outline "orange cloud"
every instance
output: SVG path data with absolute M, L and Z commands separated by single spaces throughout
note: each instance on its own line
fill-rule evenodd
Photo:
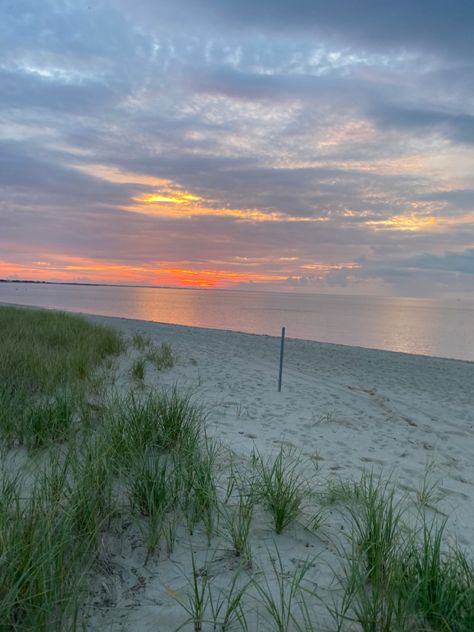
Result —
M 191 202 L 197 201 L 201 199 L 200 197 L 191 194 L 177 191 L 173 194 L 169 195 L 159 194 L 154 194 L 146 195 L 140 198 L 135 198 L 138 202 L 151 203 L 159 203 L 184 204 Z
M 209 288 L 230 288 L 247 283 L 259 283 L 270 284 L 287 280 L 290 276 L 295 281 L 316 273 L 321 280 L 330 270 L 355 269 L 360 266 L 355 262 L 327 263 L 302 261 L 296 257 L 264 257 L 258 258 L 232 257 L 228 260 L 213 260 L 200 265 L 190 261 L 169 262 L 165 261 L 131 265 L 117 261 L 102 261 L 59 253 L 41 253 L 41 259 L 22 264 L 0 261 L 0 278 L 37 280 L 44 281 L 103 283 L 113 284 Z M 273 270 L 267 271 L 269 265 Z
M 200 216 L 230 217 L 240 221 L 261 222 L 324 222 L 329 220 L 325 217 L 291 216 L 275 211 L 265 211 L 258 209 L 236 209 L 225 207 L 215 207 L 208 205 L 200 205 L 190 204 L 182 197 L 166 197 L 165 201 L 162 196 L 158 194 L 134 199 L 138 204 L 122 207 L 125 211 L 154 216 L 181 218 Z M 191 198 L 198 200 L 203 199 L 186 193 Z
M 213 216 L 234 218 L 241 221 L 260 222 L 306 222 L 310 223 L 330 221 L 325 217 L 290 216 L 276 211 L 264 210 L 256 208 L 236 209 L 227 207 L 222 204 L 216 204 L 214 200 L 205 199 L 198 195 L 184 190 L 176 183 L 168 179 L 157 178 L 122 170 L 102 164 L 71 164 L 72 167 L 98 178 L 114 183 L 142 184 L 156 189 L 153 193 L 145 193 L 132 199 L 130 204 L 118 207 L 125 211 L 152 216 L 183 218 L 198 216 Z
M 107 283 L 141 285 L 162 285 L 186 287 L 229 287 L 246 282 L 269 282 L 282 280 L 287 277 L 276 274 L 215 269 L 182 267 L 165 263 L 142 265 L 131 265 L 114 262 L 98 262 L 92 259 L 56 254 L 47 255 L 43 255 L 48 261 L 41 260 L 25 264 L 16 264 L 6 261 L 0 261 L 0 277 L 14 279 L 28 279 L 46 281 L 74 282 L 78 280 L 95 283 Z
M 417 231 L 428 230 L 437 225 L 437 218 L 430 216 L 421 216 L 413 214 L 408 215 L 401 215 L 393 216 L 385 220 L 378 220 L 366 221 L 365 224 L 377 230 L 382 229 L 408 231 L 412 232 Z

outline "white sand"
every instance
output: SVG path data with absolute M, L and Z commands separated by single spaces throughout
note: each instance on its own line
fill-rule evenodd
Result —
M 129 337 L 137 332 L 151 337 L 157 344 L 168 342 L 178 358 L 174 368 L 158 373 L 149 370 L 146 375 L 147 387 L 170 385 L 193 389 L 196 398 L 209 411 L 208 432 L 244 460 L 255 448 L 263 455 L 271 454 L 282 445 L 293 446 L 307 462 L 306 475 L 315 489 L 322 488 L 329 479 L 357 480 L 365 469 L 389 476 L 401 494 L 420 487 L 428 465 L 432 468 L 431 478 L 439 481 L 439 512 L 450 516 L 449 529 L 460 545 L 474 554 L 474 363 L 441 359 L 287 339 L 282 393 L 276 392 L 280 341 L 276 338 L 112 318 L 89 317 L 92 321 L 111 324 Z M 198 564 L 204 567 L 216 586 L 225 585 L 237 563 L 224 539 L 216 538 L 208 549 L 204 534 L 197 531 L 192 538 L 180 531 L 177 547 L 169 560 L 165 554 L 143 567 L 144 550 L 135 527 L 123 524 L 121 533 L 104 537 L 104 554 L 110 571 L 96 582 L 97 596 L 89 625 L 91 630 L 172 631 L 187 617 L 174 598 L 183 598 L 190 588 L 190 551 L 196 551 Z M 320 533 L 313 535 L 298 522 L 279 537 L 274 535 L 268 517 L 263 512 L 256 515 L 252 534 L 255 576 L 270 571 L 269 553 L 277 543 L 285 569 L 291 571 L 306 558 L 317 556 L 311 574 L 322 600 L 329 602 L 335 589 L 332 570 L 338 566 L 337 531 L 345 528 L 336 512 L 330 513 Z M 250 630 L 273 629 L 264 622 L 256 601 L 250 597 L 247 610 Z M 325 623 L 325 607 L 321 602 L 315 616 Z M 127 371 L 124 365 L 118 383 L 127 385 Z

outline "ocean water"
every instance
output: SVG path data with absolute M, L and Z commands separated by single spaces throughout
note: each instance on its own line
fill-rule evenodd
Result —
M 474 300 L 445 301 L 426 299 L 296 294 L 269 292 L 124 287 L 104 286 L 84 286 L 8 283 L 0 283 L 0 302 L 14 303 L 72 311 L 144 320 L 279 336 L 284 325 L 288 337 L 426 355 L 436 356 L 474 361 Z

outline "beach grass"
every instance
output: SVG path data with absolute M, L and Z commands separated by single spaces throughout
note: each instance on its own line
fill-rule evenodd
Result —
M 201 410 L 193 404 L 190 394 L 178 392 L 176 388 L 168 390 L 154 390 L 142 395 L 131 392 L 123 397 L 115 397 L 109 403 L 107 415 L 110 440 L 115 449 L 117 465 L 127 468 L 127 462 L 133 454 L 143 452 L 147 449 L 155 449 L 162 452 L 175 450 L 192 451 L 196 448 L 204 423 L 204 416 Z
M 394 629 L 403 629 L 411 611 L 403 590 L 402 569 L 400 553 L 405 545 L 405 532 L 403 522 L 404 504 L 395 499 L 395 490 L 389 481 L 370 473 L 364 473 L 357 486 L 358 491 L 355 502 L 350 505 L 351 535 L 351 551 L 346 564 L 346 589 L 351 595 L 354 616 L 365 632 L 389 632 Z
M 321 491 L 309 494 L 301 455 L 283 447 L 273 456 L 254 454 L 235 465 L 218 443 L 207 436 L 205 411 L 188 390 L 132 388 L 124 395 L 94 385 L 94 372 L 108 359 L 124 349 L 119 335 L 69 315 L 2 307 L 4 349 L 0 350 L 1 400 L 5 405 L 0 428 L 4 460 L 0 475 L 0 630 L 7 632 L 83 630 L 91 579 L 97 574 L 104 543 L 114 521 L 134 525 L 143 553 L 143 565 L 161 563 L 164 549 L 170 557 L 176 548 L 189 547 L 191 554 L 184 572 L 189 578 L 187 596 L 179 598 L 187 625 L 196 630 L 226 630 L 270 629 L 282 632 L 320 630 L 331 632 L 471 632 L 474 628 L 474 566 L 465 552 L 447 536 L 446 522 L 437 511 L 430 519 L 427 512 L 435 496 L 435 487 L 426 475 L 415 510 L 408 496 L 401 495 L 392 480 L 367 471 L 356 481 L 330 479 Z M 300 521 L 307 497 L 312 499 L 311 511 L 332 511 L 345 519 L 344 531 L 324 536 L 342 544 L 338 548 L 339 570 L 334 569 L 333 583 L 338 585 L 337 598 L 326 604 L 333 626 L 320 627 L 314 613 L 324 606 L 312 573 L 317 558 L 283 558 L 279 544 L 294 537 L 319 538 Z M 207 547 L 215 546 L 218 560 L 226 559 L 231 574 L 222 585 L 207 568 L 198 567 L 195 547 L 202 537 Z M 9 461 L 5 455 L 18 449 L 19 443 L 31 448 L 26 461 Z M 86 351 L 82 352 L 70 338 L 77 335 Z M 27 357 L 28 343 L 32 348 L 32 358 Z M 296 521 L 295 532 L 286 529 Z M 124 370 L 130 378 L 130 363 Z
M 198 567 L 195 553 L 191 550 L 191 578 L 187 577 L 189 588 L 185 597 L 176 597 L 177 601 L 187 614 L 187 619 L 174 632 L 178 632 L 188 624 L 192 624 L 194 631 L 199 632 L 205 629 L 223 632 L 230 632 L 234 630 L 240 630 L 246 632 L 248 628 L 243 600 L 252 581 L 245 574 L 239 566 L 233 574 L 227 586 L 215 586 L 214 578 L 209 575 L 206 562 L 202 567 Z
M 166 369 L 172 368 L 174 366 L 175 360 L 173 352 L 171 346 L 167 343 L 160 343 L 162 344 L 158 347 L 150 345 L 146 354 L 146 359 L 153 364 L 154 367 L 159 371 Z
M 446 520 L 429 522 L 424 516 L 419 537 L 415 537 L 406 550 L 403 560 L 403 578 L 415 611 L 428 628 L 445 632 L 466 632 L 474 629 L 474 566 L 463 551 L 456 545 L 447 545 L 445 536 Z
M 197 566 L 195 554 L 191 552 L 191 576 L 190 583 L 191 589 L 187 594 L 186 599 L 179 599 L 178 602 L 188 615 L 188 617 L 178 629 L 177 632 L 183 628 L 188 622 L 193 624 L 194 632 L 201 632 L 203 628 L 203 624 L 206 610 L 209 602 L 209 594 L 208 585 L 210 580 L 206 571 L 198 568 Z
M 239 487 L 237 491 L 237 502 L 232 506 L 225 505 L 222 509 L 225 527 L 232 546 L 233 551 L 236 557 L 241 559 L 244 565 L 251 566 L 252 560 L 252 556 L 250 540 L 250 533 L 255 504 L 255 495 L 251 492 Z
M 278 535 L 299 516 L 302 509 L 305 485 L 299 470 L 299 461 L 297 455 L 289 454 L 282 446 L 275 458 L 264 459 L 260 454 L 255 454 L 253 460 L 257 475 L 257 493 L 272 515 L 275 531 Z
M 138 381 L 143 381 L 145 374 L 146 359 L 142 357 L 138 357 L 133 363 L 130 370 L 132 377 Z
M 135 348 L 139 351 L 144 352 L 147 347 L 151 345 L 151 341 L 148 337 L 143 335 L 139 333 L 135 333 L 132 337 L 132 343 Z
M 214 628 L 223 632 L 229 632 L 233 629 L 239 629 L 244 632 L 248 630 L 247 620 L 243 603 L 243 599 L 250 584 L 250 580 L 246 579 L 242 580 L 242 573 L 239 567 L 231 579 L 230 585 L 227 588 L 214 591 L 212 583 L 209 586 L 209 605 L 211 612 L 211 621 Z M 218 593 L 216 597 L 215 591 Z
M 68 630 L 74 628 L 80 602 L 84 597 L 84 577 L 90 563 L 93 546 L 93 534 L 86 532 L 76 535 L 73 516 L 69 510 L 72 506 L 66 499 L 67 495 L 61 493 L 61 502 L 55 502 L 51 488 L 52 480 L 50 476 L 40 478 L 30 496 L 25 500 L 21 480 L 4 478 L 2 482 L 3 500 L 0 512 L 0 531 L 2 547 L 2 563 L 0 567 L 0 611 L 2 615 L 1 630 Z M 62 489 L 55 491 L 65 492 L 65 484 Z
M 92 378 L 93 372 L 107 356 L 119 354 L 124 348 L 120 335 L 112 329 L 90 323 L 77 316 L 45 310 L 32 310 L 6 306 L 0 306 L 0 432 L 4 441 L 12 443 L 19 443 L 37 447 L 57 439 L 62 441 L 68 432 L 81 400 L 87 389 L 87 381 Z
M 107 357 L 119 354 L 123 349 L 122 339 L 115 330 L 90 323 L 77 316 L 41 310 L 0 307 L 0 437 L 4 451 L 16 444 L 38 449 L 48 448 L 35 466 L 35 459 L 22 469 L 2 472 L 2 500 L 0 504 L 0 617 L 2 630 L 66 630 L 75 628 L 80 604 L 86 593 L 84 579 L 96 553 L 99 535 L 111 511 L 111 484 L 108 464 L 103 457 L 105 451 L 95 438 L 76 437 L 81 433 L 81 416 L 87 405 L 86 399 L 96 371 Z
M 304 561 L 292 571 L 285 568 L 279 549 L 275 547 L 274 552 L 268 551 L 271 567 L 271 572 L 266 574 L 256 574 L 253 583 L 258 599 L 265 609 L 271 628 L 277 632 L 303 632 L 303 630 L 310 630 L 311 617 L 305 595 L 308 591 L 306 584 L 306 577 L 313 563 L 310 559 Z M 314 598 L 314 591 L 309 588 L 309 592 Z
M 360 498 L 361 494 L 361 489 L 359 484 L 354 481 L 339 479 L 331 479 L 325 483 L 323 488 L 318 491 L 316 495 L 319 502 L 323 507 L 338 505 L 349 505 L 356 500 Z
M 181 442 L 178 449 L 174 453 L 174 463 L 178 477 L 181 482 L 181 510 L 185 517 L 188 530 L 191 536 L 194 532 L 195 526 L 201 521 L 204 525 L 209 544 L 215 529 L 219 505 L 215 473 L 215 462 L 217 454 L 217 445 L 205 437 L 197 441 L 195 436 L 191 434 L 188 442 Z
M 353 540 L 354 547 L 359 549 L 362 556 L 365 560 L 367 578 L 374 585 L 385 581 L 385 572 L 387 568 L 387 560 L 392 559 L 395 551 L 400 544 L 399 537 L 401 532 L 403 505 L 395 500 L 395 491 L 388 481 L 376 476 L 372 473 L 365 473 L 360 480 L 361 497 L 360 502 L 353 504 L 350 509 L 351 513 Z
M 474 565 L 456 543 L 450 542 L 445 533 L 446 519 L 429 518 L 421 511 L 415 523 L 410 526 L 404 521 L 404 515 L 411 508 L 407 496 L 395 500 L 395 489 L 390 481 L 366 472 L 357 484 L 360 493 L 349 508 L 351 549 L 345 557 L 344 595 L 334 613 L 338 631 L 350 629 L 350 624 L 357 622 L 363 632 L 467 632 L 474 629 Z

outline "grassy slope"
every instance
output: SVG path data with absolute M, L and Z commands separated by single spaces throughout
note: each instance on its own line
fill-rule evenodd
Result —
M 0 432 L 5 440 L 11 443 L 40 443 L 56 437 L 48 436 L 48 428 L 61 432 L 66 430 L 85 392 L 88 380 L 94 370 L 107 355 L 120 353 L 123 344 L 117 333 L 110 329 L 92 324 L 77 316 L 43 310 L 33 310 L 10 307 L 0 307 Z
M 76 316 L 46 311 L 0 307 L 0 445 L 4 453 L 15 444 L 24 444 L 30 447 L 50 446 L 43 456 L 44 465 L 33 472 L 33 482 L 27 472 L 20 470 L 10 471 L 3 461 L 0 475 L 0 630 L 65 630 L 74 628 L 79 593 L 84 573 L 93 559 L 97 533 L 107 514 L 107 483 L 101 462 L 93 459 L 95 444 L 85 446 L 71 430 L 71 422 L 76 421 L 80 430 L 81 404 L 86 396 L 90 377 L 107 355 L 119 353 L 123 347 L 122 339 L 113 330 L 91 324 Z M 53 443 L 66 437 L 70 440 L 59 451 Z

